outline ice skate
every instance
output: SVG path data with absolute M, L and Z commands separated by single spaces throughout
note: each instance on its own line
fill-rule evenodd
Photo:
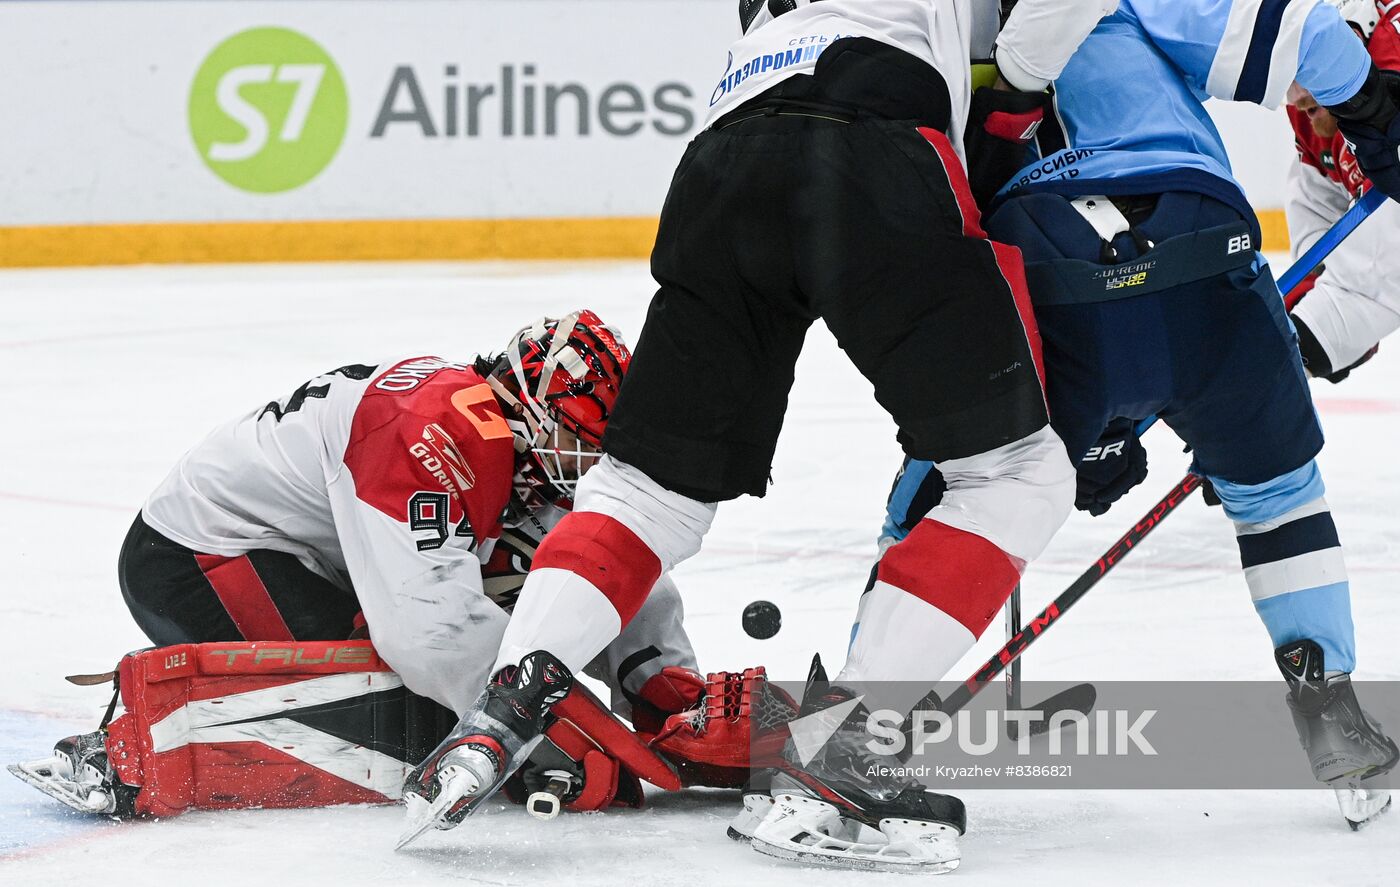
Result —
M 551 707 L 568 693 L 573 683 L 572 675 L 558 659 L 543 650 L 525 656 L 518 665 L 500 669 L 473 708 L 464 715 L 449 736 L 409 775 L 403 787 L 408 819 L 395 849 L 403 848 L 430 828 L 451 829 L 492 796 L 529 756 L 542 737 L 546 718 Z
M 867 713 L 858 696 L 843 686 L 827 686 L 816 662 L 798 719 L 793 722 L 794 737 L 803 730 L 798 723 L 810 717 L 819 734 L 833 728 L 830 738 L 813 751 L 794 739 L 785 746 L 785 764 L 771 775 L 772 807 L 753 831 L 751 846 L 765 855 L 834 868 L 937 874 L 953 871 L 961 863 L 958 839 L 965 830 L 965 809 L 960 799 L 930 792 L 912 779 L 888 771 L 899 762 L 881 757 L 868 750 L 870 736 L 865 729 Z
M 122 784 L 112 770 L 107 756 L 105 731 L 100 731 L 68 737 L 56 743 L 53 756 L 40 760 L 9 765 L 9 771 L 23 781 L 79 812 L 128 818 L 134 815 L 134 800 L 138 790 Z
M 1348 674 L 1326 677 L 1322 649 L 1313 641 L 1307 640 L 1283 645 L 1276 650 L 1276 659 L 1290 688 L 1287 700 L 1302 744 L 1316 778 L 1335 789 L 1341 811 L 1353 831 L 1365 826 L 1389 808 L 1391 801 L 1387 774 L 1400 760 L 1400 748 L 1384 732 L 1382 726 L 1361 708 Z
M 743 789 L 742 808 L 731 820 L 727 828 L 727 834 L 731 839 L 742 842 L 751 841 L 757 828 L 774 808 L 774 799 L 772 793 L 772 777 L 776 771 L 769 769 L 756 771 Z

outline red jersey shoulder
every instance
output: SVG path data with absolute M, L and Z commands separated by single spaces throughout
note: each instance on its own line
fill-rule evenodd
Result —
M 1294 130 L 1295 144 L 1300 162 L 1313 168 L 1323 175 L 1345 187 L 1350 194 L 1359 195 L 1364 189 L 1368 181 L 1341 134 L 1326 138 L 1316 133 L 1308 116 L 1290 105 L 1287 110 Z
M 374 378 L 367 387 L 353 418 L 344 460 L 355 481 L 358 498 L 398 521 L 414 524 L 414 500 L 422 494 L 445 495 L 449 521 L 454 525 L 466 524 L 478 540 L 498 536 L 501 515 L 508 503 L 515 464 L 514 441 L 499 404 L 484 378 L 469 366 L 429 356 L 400 360 Z

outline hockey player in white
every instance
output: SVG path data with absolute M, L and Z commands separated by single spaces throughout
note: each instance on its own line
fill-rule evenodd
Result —
M 1306 292 L 1291 314 L 1298 331 L 1301 351 L 1310 376 L 1339 382 L 1374 354 L 1380 341 L 1400 326 L 1400 205 L 1388 200 L 1329 256 L 1323 268 L 1299 287 Z M 1298 155 L 1289 172 L 1286 212 L 1294 259 L 1304 254 L 1371 184 L 1359 167 L 1332 114 L 1296 82 L 1287 93 Z M 1379 68 L 1400 70 L 1400 0 L 1330 0 L 1367 44 L 1367 49 Z
M 135 620 L 158 647 L 247 641 L 302 659 L 297 644 L 368 636 L 374 645 L 352 651 L 355 664 L 377 655 L 396 673 L 382 678 L 419 696 L 396 702 L 408 716 L 379 714 L 386 701 L 371 685 L 339 701 L 336 735 L 357 740 L 341 746 L 347 755 L 364 746 L 412 748 L 407 736 L 430 736 L 423 753 L 472 702 L 491 668 L 530 557 L 547 531 L 568 511 L 577 480 L 599 460 L 599 444 L 631 355 L 624 341 L 590 311 L 521 329 L 501 355 L 461 363 L 434 356 L 409 356 L 337 368 L 219 427 L 187 453 L 148 499 L 130 530 L 119 560 L 120 587 Z M 108 761 L 104 729 L 60 742 L 54 760 L 16 767 L 15 774 L 81 810 L 169 816 L 214 794 L 220 806 L 308 806 L 396 798 L 410 759 L 391 777 L 343 781 L 347 767 L 319 752 L 281 761 L 277 736 L 258 731 L 233 738 L 224 758 L 251 772 L 239 777 L 231 765 L 202 770 L 161 753 L 161 742 L 147 743 L 145 767 Z M 681 600 L 669 577 L 660 577 L 640 616 L 593 661 L 590 671 L 613 689 L 613 707 L 650 735 L 660 731 L 667 716 L 696 703 L 704 687 L 682 620 Z M 584 786 L 581 774 L 563 800 L 604 807 L 614 801 L 619 767 L 598 759 L 594 771 L 604 786 Z M 265 679 L 251 647 L 228 647 L 227 663 L 248 666 L 246 679 Z M 313 725 L 295 721 L 304 705 L 289 698 L 282 711 L 256 711 L 304 733 Z M 660 773 L 670 788 L 680 787 L 666 765 L 648 755 L 642 775 Z M 304 780 L 301 790 L 283 792 L 278 778 Z M 183 646 L 165 658 L 182 663 L 196 655 Z M 381 754 L 360 771 L 395 767 Z M 397 716 L 397 739 L 381 732 Z M 636 779 L 625 801 L 641 802 Z M 428 699 L 455 713 L 445 721 Z M 639 740 L 619 750 L 641 754 Z M 311 662 L 331 654 L 316 646 Z M 721 771 L 745 762 L 720 760 Z
M 790 757 L 789 780 L 772 788 L 778 800 L 753 845 L 762 852 L 840 866 L 943 872 L 958 866 L 962 803 L 907 782 L 877 786 L 852 778 L 839 759 L 859 760 L 863 710 L 852 702 L 862 681 L 936 681 L 969 649 L 1068 513 L 1074 480 L 1061 443 L 1047 427 L 1036 337 L 1030 326 L 1017 254 L 985 239 L 960 158 L 967 115 L 973 4 L 962 0 L 774 0 L 740 3 L 743 37 L 733 45 L 712 94 L 709 126 L 691 145 L 673 180 L 652 262 L 658 290 L 599 465 L 580 485 L 575 510 L 542 545 L 506 633 L 493 682 L 454 732 L 412 776 L 405 790 L 411 816 L 401 844 L 433 826 L 451 828 L 491 795 L 532 748 L 550 708 L 570 686 L 571 676 L 629 624 L 655 578 L 698 551 L 720 501 L 763 492 L 802 334 L 820 315 L 896 420 L 905 450 L 938 459 L 951 473 L 946 502 L 886 557 L 849 660 L 830 686 L 814 681 L 803 704 L 811 711 L 841 707 L 850 714 L 824 751 L 806 768 Z M 1115 0 L 1023 0 L 999 42 L 1003 78 L 1013 89 L 1041 91 Z M 870 826 L 859 836 L 842 818 Z
M 536 544 L 568 509 L 579 476 L 598 461 L 597 446 L 630 356 L 625 343 L 590 311 L 561 321 L 580 330 L 574 343 L 549 359 L 571 354 L 577 381 L 553 364 L 542 378 L 548 392 L 534 390 L 556 321 L 523 328 L 500 358 L 461 363 L 433 356 L 410 356 L 339 368 L 307 382 L 282 401 L 269 403 L 217 429 L 187 453 L 147 500 L 125 546 L 119 569 L 125 596 L 138 623 L 157 644 L 230 640 L 319 640 L 349 637 L 358 610 L 378 651 L 413 691 L 461 713 L 475 697 L 468 685 L 485 680 L 507 620 L 514 592 L 488 597 L 483 571 L 494 573 L 492 556 L 503 535 L 512 553 Z M 668 664 L 694 666 L 694 657 L 679 621 L 679 598 L 667 577 L 659 591 L 669 618 L 644 620 L 664 635 L 647 639 L 627 652 L 655 643 L 668 652 Z M 188 583 L 157 549 L 176 542 L 200 559 Z M 588 395 L 569 395 L 565 383 L 593 386 Z M 660 668 L 654 662 L 631 679 L 643 681 Z M 244 581 L 245 564 L 260 575 Z

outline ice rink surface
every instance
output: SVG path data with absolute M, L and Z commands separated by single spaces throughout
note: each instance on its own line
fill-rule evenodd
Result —
M 0 760 L 41 758 L 61 735 L 96 728 L 108 691 L 68 685 L 63 674 L 107 671 L 125 651 L 148 645 L 126 613 L 114 576 L 118 547 L 138 507 L 182 452 L 222 420 L 285 394 L 327 368 L 410 352 L 462 359 L 500 348 L 514 330 L 541 314 L 591 306 L 636 341 L 652 286 L 644 263 L 334 265 L 0 271 L 0 651 Z M 647 811 L 566 816 L 547 824 L 497 804 L 451 833 L 432 833 L 404 853 L 391 852 L 402 812 L 396 808 L 196 813 L 165 821 L 116 824 L 79 818 L 5 774 L 0 774 L 0 884 L 354 884 L 809 885 L 910 883 L 904 876 L 843 874 L 779 865 L 723 837 L 738 794 L 700 791 L 654 796 Z M 677 570 L 702 671 L 765 664 L 776 677 L 799 678 L 814 650 L 838 667 L 871 558 L 885 494 L 900 457 L 891 424 L 820 324 L 808 336 L 767 498 L 724 505 L 701 554 Z M 1339 817 L 1330 792 L 1320 791 L 983 791 L 962 793 L 970 811 L 962 868 L 941 884 L 1400 884 L 1400 813 L 1354 835 Z M 1025 658 L 1028 679 L 1277 679 L 1268 638 L 1251 607 L 1228 521 L 1196 499 L 1184 506 Z M 1400 434 L 1399 347 L 1386 343 L 1378 357 L 1341 386 L 1314 383 L 1329 443 L 1321 459 L 1351 574 L 1362 679 L 1400 679 L 1400 469 L 1393 443 Z M 1038 611 L 1179 478 L 1189 460 L 1170 432 L 1156 428 L 1147 438 L 1152 477 L 1102 519 L 1076 514 L 1025 579 L 1026 611 Z M 775 601 L 783 611 L 783 631 L 767 642 L 742 635 L 739 612 L 756 597 Z M 1003 638 L 996 624 L 953 677 L 969 673 Z

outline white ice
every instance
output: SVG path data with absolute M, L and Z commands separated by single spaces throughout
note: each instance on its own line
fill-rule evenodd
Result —
M 114 578 L 117 549 L 138 506 L 183 451 L 214 425 L 249 407 L 281 396 L 325 368 L 408 351 L 466 357 L 499 348 L 509 333 L 538 315 L 588 305 L 635 337 L 652 287 L 643 262 L 610 263 L 332 265 L 0 271 L 0 746 L 0 763 L 42 756 L 57 737 L 94 727 L 106 702 L 105 690 L 71 687 L 62 675 L 107 670 L 125 652 L 148 643 L 129 619 Z M 636 885 L 909 883 L 894 875 L 844 875 L 785 866 L 726 840 L 723 829 L 737 796 L 717 791 L 654 796 L 648 810 L 532 820 L 517 808 L 494 807 L 451 833 L 432 833 L 403 854 L 390 851 L 402 817 L 398 808 L 192 813 L 173 820 L 119 824 L 85 820 L 0 773 L 0 882 L 7 884 L 415 883 Z M 767 497 L 725 505 L 701 554 L 678 570 L 702 670 L 761 664 L 780 676 L 799 677 L 814 650 L 839 664 L 898 455 L 891 423 L 820 325 L 808 337 Z M 1329 792 L 1321 791 L 983 791 L 963 793 L 971 812 L 964 863 L 949 884 L 1394 884 L 1400 881 L 1400 813 L 1356 835 L 1345 828 Z M 1251 609 L 1228 521 L 1192 500 L 1025 657 L 1028 679 L 1276 679 L 1268 637 Z M 1317 382 L 1314 390 L 1329 441 L 1321 461 L 1349 563 L 1363 679 L 1400 679 L 1397 523 L 1400 477 L 1392 443 L 1400 432 L 1399 347 L 1390 346 L 1339 388 Z M 1148 438 L 1152 477 L 1103 519 L 1075 516 L 1025 580 L 1027 612 L 1041 608 L 1180 477 L 1188 461 L 1171 433 L 1155 429 Z M 745 637 L 738 622 L 743 605 L 761 597 L 782 607 L 783 631 L 767 642 Z M 963 676 L 1002 641 L 999 624 L 955 670 Z

